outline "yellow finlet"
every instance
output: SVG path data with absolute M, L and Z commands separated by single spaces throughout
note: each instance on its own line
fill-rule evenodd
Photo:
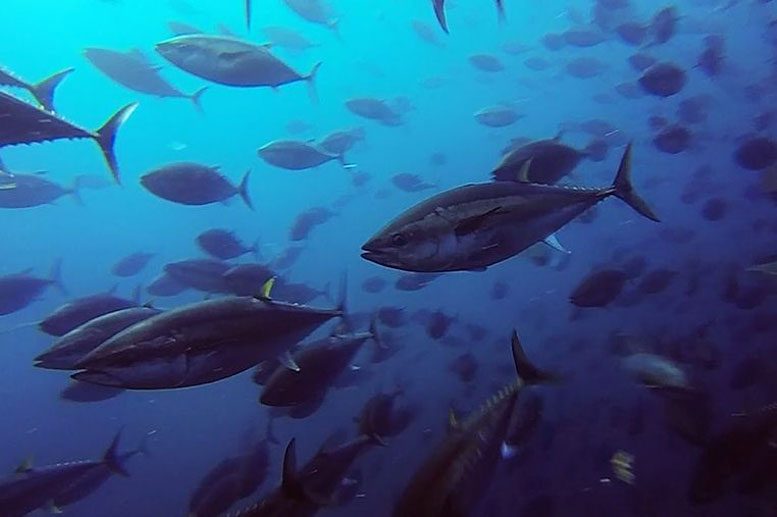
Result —
M 272 277 L 263 284 L 261 291 L 261 298 L 269 300 L 271 299 L 271 291 L 273 287 L 276 280 L 276 276 Z

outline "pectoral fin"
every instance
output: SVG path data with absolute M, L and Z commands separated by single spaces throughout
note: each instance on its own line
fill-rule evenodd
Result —
M 498 206 L 483 213 L 474 215 L 459 221 L 454 228 L 454 232 L 457 237 L 459 237 L 476 232 L 476 231 L 484 228 L 497 216 L 501 214 L 502 207 Z
M 554 233 L 547 236 L 543 241 L 545 244 L 554 249 L 565 254 L 571 254 L 571 252 L 564 247 L 560 242 Z
M 301 369 L 292 356 L 289 351 L 285 351 L 282 355 L 278 357 L 279 362 L 287 368 L 298 373 Z

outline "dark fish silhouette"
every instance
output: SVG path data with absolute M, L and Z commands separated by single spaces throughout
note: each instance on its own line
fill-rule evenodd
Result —
M 211 383 L 240 373 L 265 360 L 287 355 L 290 348 L 329 320 L 343 316 L 344 300 L 337 309 L 321 309 L 269 299 L 270 282 L 264 287 L 261 297 L 228 297 L 196 303 L 170 310 L 150 318 L 114 336 L 84 358 L 76 365 L 83 370 L 71 376 L 74 380 L 127 389 L 172 389 Z
M 641 87 L 645 92 L 662 97 L 668 97 L 676 94 L 682 90 L 686 83 L 687 79 L 686 72 L 672 63 L 657 63 L 646 70 L 640 78 L 638 82 Z
M 9 208 L 13 209 L 34 207 L 51 204 L 66 195 L 70 195 L 80 204 L 81 200 L 77 186 L 67 188 L 53 182 L 38 174 L 24 174 L 14 173 L 9 181 L 12 181 L 13 188 L 0 188 L 0 208 Z
M 139 305 L 139 293 L 135 292 L 135 299 L 131 300 L 116 296 L 111 292 L 107 292 L 75 299 L 61 306 L 41 321 L 38 325 L 39 329 L 47 334 L 60 337 L 80 326 L 100 316 Z
M 34 468 L 28 465 L 22 465 L 17 469 L 17 473 L 9 479 L 0 482 L 0 505 L 4 517 L 22 517 L 51 502 L 80 482 L 87 476 L 92 476 L 96 470 L 107 469 L 108 474 L 115 473 L 125 476 L 129 476 L 117 453 L 119 434 L 117 434 L 101 460 L 91 460 L 77 461 Z
M 230 292 L 229 288 L 223 275 L 232 267 L 228 263 L 212 259 L 191 259 L 172 263 L 169 263 L 164 266 L 164 272 L 179 283 L 193 289 L 208 293 L 226 293 Z M 262 284 L 253 287 L 258 291 Z
M 445 9 L 445 0 L 432 0 L 433 9 L 438 22 L 443 31 L 447 33 L 449 32 Z M 505 0 L 495 0 L 497 11 L 500 21 L 504 21 L 505 17 L 505 12 L 503 2 Z
M 623 271 L 615 269 L 608 269 L 595 272 L 587 276 L 575 289 L 570 296 L 570 302 L 579 307 L 603 307 L 615 300 L 623 288 L 628 277 Z
M 20 310 L 28 306 L 34 301 L 51 285 L 58 287 L 66 295 L 61 279 L 61 261 L 56 261 L 53 266 L 48 278 L 40 278 L 30 275 L 30 270 L 0 277 L 0 315 L 6 315 Z
M 224 202 L 236 195 L 240 196 L 248 207 L 253 210 L 253 205 L 248 190 L 248 184 L 251 170 L 247 171 L 239 185 L 235 186 L 218 172 L 218 167 L 208 167 L 200 164 L 188 162 L 180 162 L 167 165 L 158 169 L 152 170 L 141 177 L 141 184 L 153 194 L 168 201 L 186 205 L 201 205 Z
M 413 476 L 395 506 L 393 516 L 398 517 L 439 517 L 455 515 L 470 515 L 491 483 L 502 454 L 502 446 L 507 437 L 513 408 L 525 386 L 555 381 L 556 375 L 537 369 L 527 358 L 517 335 L 513 331 L 512 342 L 512 355 L 518 378 L 502 388 L 479 409 L 460 422 L 451 416 L 450 431 L 447 437 L 431 454 Z
M 161 97 L 182 98 L 191 100 L 198 110 L 203 110 L 199 100 L 208 87 L 204 87 L 189 95 L 178 90 L 159 75 L 159 67 L 153 65 L 141 51 L 136 49 L 126 52 L 97 48 L 86 48 L 84 52 L 85 57 L 99 70 L 112 80 L 125 87 L 134 91 Z
M 95 318 L 72 330 L 55 341 L 50 348 L 40 354 L 34 359 L 36 367 L 52 369 L 74 370 L 77 362 L 108 339 L 129 327 L 161 312 L 161 310 L 148 307 L 131 307 L 106 314 Z
M 113 275 L 121 277 L 130 277 L 136 275 L 141 272 L 155 255 L 154 253 L 140 252 L 135 252 L 123 258 L 112 267 L 111 272 Z
M 31 105 L 7 94 L 0 92 L 0 119 L 4 121 L 0 128 L 0 147 L 12 145 L 29 144 L 62 139 L 81 139 L 86 138 L 94 140 L 99 146 L 115 180 L 120 183 L 120 173 L 117 160 L 114 151 L 114 145 L 118 129 L 130 116 L 137 107 L 137 103 L 130 104 L 119 110 L 100 128 L 95 131 L 84 129 L 69 122 L 55 114 Z
M 216 228 L 204 232 L 197 236 L 196 241 L 199 247 L 209 255 L 217 259 L 226 260 L 232 259 L 248 253 L 253 253 L 256 257 L 258 254 L 258 243 L 250 247 L 245 246 L 236 236 L 232 231 Z M 262 286 L 263 282 L 256 285 Z

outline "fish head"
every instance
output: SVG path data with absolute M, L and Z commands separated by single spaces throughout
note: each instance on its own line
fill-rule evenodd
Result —
M 447 240 L 446 236 L 449 232 L 435 224 L 427 224 L 422 220 L 404 223 L 401 218 L 387 226 L 377 233 L 362 246 L 363 253 L 361 255 L 364 259 L 386 267 L 407 271 L 426 272 L 445 270 L 453 260 L 448 250 L 449 246 L 444 245 Z
M 181 36 L 166 40 L 155 45 L 155 50 L 164 58 L 176 66 L 184 68 L 191 68 L 199 65 L 207 65 L 214 57 L 210 46 L 203 44 L 201 36 Z

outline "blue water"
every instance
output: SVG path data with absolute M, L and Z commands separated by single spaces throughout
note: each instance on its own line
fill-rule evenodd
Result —
M 718 367 L 683 366 L 712 397 L 717 430 L 728 414 L 777 400 L 773 375 L 742 391 L 728 388 L 733 366 L 756 351 L 773 370 L 777 355 L 777 288 L 754 310 L 742 310 L 720 300 L 731 263 L 740 274 L 761 255 L 775 253 L 775 204 L 760 192 L 758 173 L 739 168 L 732 157 L 741 136 L 752 134 L 754 116 L 775 111 L 775 50 L 765 39 L 767 21 L 777 19 L 777 2 L 743 1 L 725 10 L 726 1 L 675 1 L 681 17 L 676 37 L 646 52 L 687 69 L 689 82 L 677 97 L 624 99 L 613 88 L 640 76 L 625 60 L 636 51 L 611 36 L 599 46 L 551 51 L 540 42 L 545 34 L 569 30 L 574 11 L 588 16 L 593 0 L 505 0 L 507 23 L 499 24 L 490 0 L 450 0 L 448 36 L 438 29 L 429 1 L 331 0 L 341 35 L 301 19 L 280 0 L 254 0 L 253 31 L 247 34 L 239 0 L 3 1 L 0 64 L 32 81 L 69 66 L 77 69 L 56 91 L 58 113 L 87 128 L 98 127 L 116 108 L 137 100 L 141 106 L 119 132 L 117 147 L 123 186 L 82 192 L 83 207 L 66 196 L 49 206 L 3 211 L 1 275 L 32 269 L 43 277 L 56 259 L 63 259 L 63 278 L 72 298 L 110 290 L 126 296 L 155 278 L 165 263 L 202 256 L 193 239 L 206 228 L 230 228 L 248 244 L 259 237 L 266 259 L 282 254 L 296 216 L 313 206 L 331 207 L 337 215 L 311 232 L 289 278 L 322 289 L 348 271 L 350 311 L 371 312 L 382 306 L 404 306 L 406 314 L 439 309 L 457 318 L 449 340 L 434 341 L 412 321 L 392 334 L 401 351 L 385 364 L 356 358 L 373 375 L 359 387 L 330 391 L 321 410 L 305 420 L 280 419 L 274 426 L 282 444 L 296 436 L 301 459 L 309 458 L 335 429 L 356 432 L 353 420 L 368 397 L 400 384 L 421 413 L 406 432 L 356 461 L 364 474 L 363 496 L 347 507 L 322 510 L 325 515 L 387 515 L 415 469 L 444 437 L 449 407 L 468 412 L 511 378 L 509 332 L 517 327 L 534 362 L 568 374 L 562 385 L 544 388 L 545 411 L 538 431 L 519 460 L 501 465 L 480 515 L 775 515 L 759 498 L 727 496 L 712 504 L 696 508 L 686 501 L 688 478 L 699 451 L 666 429 L 661 402 L 627 376 L 608 348 L 609 336 L 620 331 L 645 337 L 658 351 L 711 322 L 705 339 L 721 354 Z M 572 254 L 566 270 L 539 267 L 520 255 L 479 273 L 447 273 L 424 290 L 406 293 L 390 287 L 401 274 L 360 259 L 360 246 L 387 221 L 434 192 L 485 180 L 511 138 L 553 138 L 564 124 L 606 119 L 634 144 L 633 181 L 661 217 L 661 225 L 643 219 L 619 200 L 605 200 L 592 224 L 570 223 L 558 236 Z M 53 338 L 29 326 L 0 336 L 0 472 L 8 472 L 29 455 L 39 464 L 98 457 L 120 427 L 128 449 L 148 433 L 152 457 L 132 459 L 129 478 L 111 478 L 98 492 L 65 510 L 67 515 L 132 517 L 185 515 L 191 491 L 212 465 L 241 451 L 247 429 L 264 430 L 267 416 L 249 372 L 212 384 L 183 390 L 129 392 L 108 401 L 84 404 L 58 400 L 66 373 L 32 368 L 32 358 L 49 346 Z M 319 103 L 312 103 L 302 82 L 273 89 L 241 89 L 209 84 L 202 116 L 185 100 L 140 95 L 108 80 L 81 55 L 85 47 L 144 50 L 179 90 L 190 93 L 207 83 L 171 66 L 152 50 L 155 44 L 170 37 L 166 22 L 180 20 L 214 33 L 220 23 L 253 42 L 264 42 L 260 27 L 274 25 L 292 28 L 319 45 L 304 52 L 275 51 L 277 55 L 303 74 L 322 61 L 317 83 Z M 680 273 L 668 290 L 631 306 L 577 311 L 568 295 L 592 269 L 609 265 L 622 253 L 645 256 L 650 269 L 665 267 Z M 175 160 L 215 165 L 235 184 L 250 167 L 254 213 L 239 200 L 195 208 L 154 198 L 138 181 L 143 173 Z M 280 138 L 316 139 L 338 129 L 364 126 L 367 138 L 347 156 L 371 181 L 357 188 L 336 161 L 300 173 L 273 168 L 257 158 L 257 147 Z M 96 146 L 88 140 L 2 148 L 2 159 L 14 172 L 46 171 L 46 178 L 68 186 L 78 174 L 109 175 Z M 658 114 L 673 120 L 678 101 L 702 93 L 711 96 L 706 122 L 695 125 L 691 148 L 676 156 L 656 151 L 647 118 Z M 356 117 L 343 106 L 347 98 L 407 98 L 413 105 L 401 127 L 387 127 Z M 712 222 L 700 217 L 701 202 L 684 205 L 679 196 L 702 164 L 712 167 L 712 189 L 701 197 L 723 197 L 729 206 L 725 218 Z M 604 162 L 583 161 L 567 182 L 601 187 L 612 182 L 623 147 L 613 146 Z M 722 75 L 712 80 L 693 68 L 707 34 L 725 36 L 727 57 Z M 21 312 L 0 317 L 0 329 L 37 321 L 69 299 L 53 289 Z M 511 102 L 524 117 L 508 128 L 489 128 L 476 123 L 473 112 L 500 102 Z M 114 262 L 137 250 L 158 254 L 138 277 L 120 280 L 109 273 Z M 579 80 L 564 73 L 564 64 L 578 56 L 597 57 L 609 66 L 597 77 Z M 620 449 L 635 455 L 635 484 L 615 480 L 608 459 Z M 461 383 L 447 365 L 467 350 L 481 363 L 473 383 Z M 417 174 L 436 188 L 418 193 L 401 192 L 390 181 L 401 171 Z M 468 55 L 494 53 L 506 69 L 492 75 L 472 68 Z M 274 447 L 268 480 L 246 505 L 276 486 L 283 449 Z M 413 19 L 428 23 L 444 47 L 423 43 L 410 26 Z M 646 21 L 663 5 L 647 0 L 631 0 L 636 17 Z M 389 288 L 377 295 L 362 291 L 361 282 L 376 274 L 388 280 Z M 203 295 L 191 291 L 156 303 L 167 308 L 201 300 Z M 645 430 L 630 436 L 623 416 L 642 410 Z M 540 496 L 552 498 L 552 513 L 535 513 L 523 506 Z M 693 261 L 701 263 L 700 291 L 685 295 Z M 563 133 L 564 142 L 582 149 L 591 137 L 574 130 Z M 463 329 L 472 322 L 490 331 L 482 342 L 472 342 Z M 676 243 L 661 236 L 668 229 L 692 230 L 690 242 Z M 509 296 L 497 302 L 489 295 L 495 280 L 509 284 Z M 506 41 L 522 41 L 530 50 L 513 56 L 499 49 Z M 522 64 L 529 57 L 547 58 L 551 67 L 537 73 Z M 753 333 L 750 322 L 757 313 L 772 323 L 769 332 Z M 313 128 L 294 136 L 284 126 L 299 119 Z M 759 100 L 748 99 L 744 89 L 755 83 L 767 89 Z M 439 89 L 422 86 L 431 76 L 443 78 Z M 445 154 L 444 166 L 429 162 L 433 153 Z M 764 232 L 752 228 L 757 220 L 767 221 Z M 607 92 L 610 104 L 592 100 Z M 774 138 L 774 124 L 761 134 Z

